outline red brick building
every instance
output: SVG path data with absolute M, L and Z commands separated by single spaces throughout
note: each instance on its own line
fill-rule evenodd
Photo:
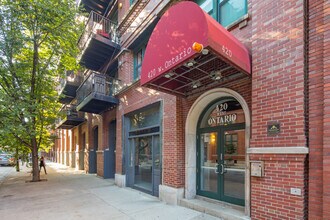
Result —
M 94 1 L 84 0 L 79 3 L 90 13 L 85 30 L 78 43 L 81 53 L 78 59 L 87 70 L 77 74 L 69 72 L 61 87 L 61 99 L 66 117 L 57 124 L 59 138 L 55 143 L 52 154 L 57 162 L 106 178 L 114 178 L 118 186 L 129 187 L 151 194 L 168 203 L 185 206 L 229 219 L 330 219 L 330 188 L 330 140 L 327 135 L 330 131 L 330 102 L 330 98 L 329 50 L 330 29 L 328 24 L 330 3 L 326 1 L 268 1 L 234 0 L 159 1 L 135 0 L 101 1 L 96 5 Z

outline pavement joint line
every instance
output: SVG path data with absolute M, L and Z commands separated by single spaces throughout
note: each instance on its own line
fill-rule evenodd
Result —
M 15 207 L 23 207 L 19 210 L 29 210 L 30 207 L 40 207 L 35 213 L 25 214 L 22 212 L 15 212 L 6 211 L 1 214 L 4 218 L 14 219 L 18 218 L 29 219 L 41 219 L 48 211 L 47 218 L 52 219 L 71 219 L 76 220 L 81 219 L 99 218 L 89 211 L 99 210 L 99 214 L 100 219 L 128 219 L 132 220 L 163 219 L 200 220 L 215 219 L 204 213 L 180 206 L 174 206 L 168 205 L 155 197 L 128 187 L 119 187 L 115 185 L 113 180 L 104 179 L 82 172 L 77 172 L 72 168 L 63 166 L 48 162 L 47 167 L 48 175 L 41 174 L 41 178 L 46 178 L 49 180 L 38 183 L 25 183 L 25 180 L 31 179 L 25 168 L 19 173 L 12 172 L 8 181 L 0 194 L 0 200 L 4 200 L 12 202 Z M 3 198 L 1 196 L 13 194 L 15 196 Z M 89 201 L 96 204 L 94 206 L 88 207 Z M 69 210 L 72 205 L 75 209 L 75 213 Z M 31 202 L 22 202 L 26 199 Z M 7 203 L 4 208 L 9 207 Z

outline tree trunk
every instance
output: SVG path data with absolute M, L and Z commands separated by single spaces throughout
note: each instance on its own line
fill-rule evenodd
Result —
M 36 81 L 37 67 L 39 62 L 37 38 L 38 37 L 34 36 L 34 41 L 33 62 L 31 78 L 31 89 L 30 98 L 33 104 L 34 103 L 36 102 L 36 93 L 35 95 Z M 31 140 L 32 148 L 32 157 L 33 177 L 32 181 L 34 182 L 36 181 L 40 181 L 40 173 L 38 163 L 38 146 L 37 142 L 36 135 L 34 134 Z M 36 128 L 36 119 L 35 115 L 37 112 L 36 113 L 36 109 L 33 105 L 30 110 L 31 116 L 32 114 L 31 122 L 33 126 L 33 131 L 35 134 Z
M 18 147 L 16 147 L 15 157 L 16 163 L 16 171 L 19 172 L 20 171 L 19 164 L 19 158 L 18 151 Z
M 32 181 L 35 182 L 40 181 L 40 176 L 38 160 L 38 152 L 37 143 L 35 138 L 32 138 L 32 171 L 33 175 L 31 176 L 33 176 Z

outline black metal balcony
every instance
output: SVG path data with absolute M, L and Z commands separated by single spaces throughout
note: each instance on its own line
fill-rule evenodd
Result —
M 78 89 L 77 92 L 77 101 L 78 103 L 77 110 L 85 112 L 98 114 L 106 110 L 114 108 L 118 103 L 118 99 L 114 97 L 117 91 L 116 80 L 103 74 L 92 72 L 84 81 Z
M 71 129 L 76 126 L 77 126 L 85 121 L 84 114 L 84 112 L 77 112 L 76 107 L 76 105 L 71 104 L 69 105 L 64 105 L 60 113 L 62 117 L 61 118 L 57 123 L 56 126 L 57 129 Z
M 76 0 L 76 2 L 83 5 L 84 9 L 88 12 L 94 11 L 102 15 L 112 6 L 115 1 L 113 0 Z
M 117 33 L 117 24 L 98 14 L 92 11 L 90 14 L 86 24 L 84 33 L 81 36 L 79 40 L 78 45 L 81 51 L 79 59 L 80 59 L 80 64 L 91 70 L 98 71 L 107 63 L 116 56 L 120 49 L 119 40 Z
M 60 84 L 59 95 L 60 95 L 59 102 L 65 104 L 67 104 L 71 102 L 76 96 L 76 91 L 80 85 L 83 79 L 84 78 L 80 75 L 76 74 L 75 75 L 73 71 L 67 71 L 66 76 L 65 78 L 61 78 L 60 80 Z

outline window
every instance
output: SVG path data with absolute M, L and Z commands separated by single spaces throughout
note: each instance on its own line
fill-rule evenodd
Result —
M 215 0 L 217 1 L 211 0 L 195 0 L 195 1 L 204 11 L 210 15 L 221 24 L 222 24 L 222 26 L 226 27 L 234 23 L 247 14 L 247 0 Z
M 247 13 L 247 0 L 220 0 L 219 7 L 219 23 L 223 25 L 222 26 L 226 27 L 238 20 Z
M 214 8 L 215 8 L 214 1 L 212 0 L 196 0 L 195 2 L 207 13 L 213 17 L 215 20 L 216 18 L 216 14 Z
M 145 45 L 142 47 L 134 53 L 134 80 L 138 80 L 140 77 L 141 72 L 142 64 L 143 59 L 145 50 Z
M 130 0 L 130 5 L 132 5 L 138 0 Z
M 225 134 L 225 153 L 228 154 L 237 154 L 237 147 L 238 137 L 237 133 L 233 133 L 235 134 Z

